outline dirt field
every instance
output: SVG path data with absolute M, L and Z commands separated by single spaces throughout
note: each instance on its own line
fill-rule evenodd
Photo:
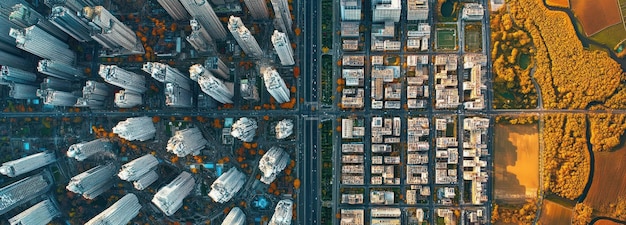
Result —
M 584 201 L 587 204 L 597 210 L 604 212 L 607 210 L 607 205 L 614 201 L 620 197 L 626 197 L 626 170 L 626 147 L 623 147 L 613 152 L 598 152 L 594 153 L 595 159 L 593 183 L 592 184 L 588 194 Z
M 497 200 L 510 201 L 518 201 L 523 199 L 536 197 L 539 178 L 539 154 L 538 133 L 536 125 L 496 125 L 495 130 L 494 155 L 495 153 L 495 197 Z
M 590 36 L 612 25 L 622 22 L 618 1 L 619 0 L 604 0 L 600 1 L 594 0 L 571 0 L 571 7 L 578 20 L 580 21 L 587 36 Z
M 567 8 L 569 8 L 569 0 L 546 0 L 547 5 L 558 7 Z
M 549 200 L 544 200 L 543 203 L 542 209 L 538 223 L 539 224 L 546 225 L 567 224 L 571 224 L 572 210 L 562 206 Z
M 608 220 L 599 220 L 592 224 L 595 225 L 623 225 L 619 223 L 618 223 Z

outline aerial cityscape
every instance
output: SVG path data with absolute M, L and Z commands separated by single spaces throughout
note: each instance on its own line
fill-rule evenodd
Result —
M 127 224 L 173 225 L 183 224 L 262 225 L 394 225 L 539 224 L 611 225 L 626 224 L 626 55 L 626 0 L 137 0 L 0 0 L 0 224 L 22 225 Z

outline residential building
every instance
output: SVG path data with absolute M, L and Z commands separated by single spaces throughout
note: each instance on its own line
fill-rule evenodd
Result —
M 184 20 L 190 17 L 189 16 L 189 15 L 184 7 L 181 3 L 180 0 L 157 0 L 158 2 L 167 12 L 174 20 Z
M 191 31 L 192 31 L 190 35 L 185 38 L 191 44 L 193 48 L 200 52 L 207 52 L 212 49 L 214 44 L 213 40 L 208 32 L 196 19 L 190 20 Z
M 285 200 L 280 200 L 277 204 L 273 215 L 268 224 L 271 225 L 290 225 L 292 221 L 292 215 L 293 201 L 288 199 L 283 199 Z
M 246 221 L 246 216 L 243 212 L 239 207 L 236 207 L 232 208 L 226 217 L 221 224 L 224 225 L 244 225 Z
M 113 133 L 117 134 L 121 137 L 129 141 L 139 140 L 140 141 L 144 141 L 155 137 L 156 129 L 152 121 L 152 118 L 144 116 L 145 117 L 140 117 L 128 118 L 124 121 L 120 121 L 116 126 L 112 128 Z
M 258 166 L 263 175 L 261 176 L 260 181 L 266 184 L 272 183 L 276 178 L 279 173 L 286 168 L 290 161 L 289 154 L 279 147 L 273 146 L 263 155 L 259 162 Z
M 240 17 L 231 16 L 229 20 L 228 27 L 231 33 L 243 51 L 250 57 L 255 58 L 259 58 L 263 55 L 263 51 L 260 47 L 256 39 L 245 26 L 242 21 Z
M 399 22 L 401 13 L 402 5 L 400 0 L 373 0 L 372 3 L 373 17 L 372 22 L 387 22 L 385 21 Z
M 128 91 L 132 91 L 139 94 L 143 93 L 147 90 L 146 85 L 145 77 L 125 70 L 120 68 L 115 65 L 100 65 L 99 74 L 104 80 L 104 81 L 108 83 L 124 89 Z
M 181 208 L 183 203 L 184 198 L 188 196 L 195 187 L 195 179 L 187 172 L 183 172 L 167 185 L 159 189 L 152 199 L 152 203 L 160 209 L 166 216 L 170 216 L 174 214 L 177 210 Z
M 268 67 L 261 68 L 261 72 L 263 76 L 264 83 L 267 90 L 270 94 L 276 101 L 278 103 L 284 103 L 290 101 L 290 92 L 285 83 L 278 73 L 274 68 Z
M 108 163 L 104 165 L 99 165 L 95 167 L 77 175 L 71 178 L 66 188 L 67 190 L 77 194 L 81 194 L 87 199 L 92 199 L 96 197 L 105 191 L 109 189 L 112 185 L 111 181 L 117 169 L 113 163 Z
M 341 20 L 344 21 L 360 21 L 361 19 L 362 2 L 359 0 L 341 0 L 340 3 Z
M 244 0 L 244 2 L 250 14 L 255 19 L 259 20 L 263 19 L 267 19 L 269 18 L 269 14 L 267 6 L 265 0 Z
M 474 21 L 478 21 L 483 19 L 484 15 L 484 8 L 482 4 L 478 3 L 465 3 L 462 12 L 462 18 L 465 20 Z
M 216 14 L 210 4 L 207 0 L 180 0 L 182 4 L 192 18 L 194 18 L 206 29 L 211 31 L 211 36 L 213 39 L 222 40 L 226 39 L 227 33 Z
M 26 210 L 13 217 L 8 220 L 11 225 L 45 225 L 51 222 L 53 219 L 61 214 L 60 212 L 54 205 L 50 200 L 45 200 L 38 203 Z
M 245 117 L 241 117 L 240 119 L 235 122 L 232 126 L 231 133 L 232 136 L 239 139 L 244 142 L 252 142 L 253 139 L 256 133 L 256 129 L 258 128 L 256 120 Z
M 115 93 L 114 103 L 117 107 L 122 108 L 130 108 L 138 106 L 143 104 L 143 102 L 142 95 L 131 91 L 121 90 L 119 92 Z
M 71 93 L 67 92 L 59 91 L 49 89 L 45 90 L 39 89 L 37 91 L 37 96 L 41 98 L 42 98 L 44 104 L 54 106 L 73 106 L 76 104 L 78 97 Z
M 144 175 L 153 170 L 159 163 L 156 157 L 151 154 L 147 154 L 123 165 L 117 175 L 121 180 L 130 181 L 135 181 L 139 179 Z
M 82 161 L 87 158 L 100 152 L 110 149 L 112 146 L 108 140 L 104 138 L 99 138 L 101 139 L 96 139 L 89 142 L 83 142 L 71 145 L 67 152 L 67 156 L 75 159 L 79 161 Z
M 7 66 L 2 66 L 0 72 L 0 82 L 13 82 L 25 84 L 31 84 L 36 81 L 37 77 L 37 75 L 31 72 L 20 69 Z
M 134 188 L 141 191 L 142 190 L 149 186 L 157 180 L 158 180 L 159 177 L 156 171 L 152 170 L 151 171 L 143 175 L 137 180 L 136 179 L 133 183 Z
M 18 159 L 10 161 L 3 163 L 0 167 L 0 173 L 7 176 L 11 177 L 15 177 L 29 172 L 45 166 L 50 164 L 56 161 L 56 157 L 55 157 L 54 153 L 43 152 L 34 154 Z
M 176 131 L 174 136 L 171 137 L 168 142 L 166 147 L 167 151 L 177 155 L 179 157 L 183 157 L 190 154 L 194 155 L 198 155 L 202 149 L 204 149 L 208 142 L 203 136 L 199 128 L 193 127 L 195 128 L 189 128 L 182 130 Z
M 53 60 L 43 59 L 38 62 L 37 70 L 41 73 L 54 77 L 61 79 L 76 81 L 85 78 L 84 73 L 77 68 L 68 64 Z
M 425 0 L 408 0 L 407 5 L 408 8 L 407 13 L 407 20 L 411 21 L 416 20 L 426 20 L 428 19 L 429 9 L 429 1 Z
M 84 224 L 87 225 L 97 225 L 101 224 L 116 225 L 124 225 L 129 223 L 132 219 L 138 215 L 140 210 L 142 206 L 140 205 L 137 197 L 133 193 L 128 193 L 108 208 Z
M 40 173 L 35 175 L 30 176 L 8 185 L 0 188 L 0 199 L 3 199 L 0 202 L 0 215 L 5 213 L 10 210 L 18 206 L 23 203 L 28 201 L 42 194 L 48 190 L 52 183 L 46 175 L 44 178 L 44 174 Z
M 227 202 L 232 199 L 233 196 L 238 193 L 243 186 L 246 178 L 244 173 L 239 171 L 237 168 L 233 167 L 225 173 L 220 176 L 211 186 L 211 190 L 208 195 L 210 197 L 217 203 L 223 203 Z
M 275 19 L 274 20 L 275 27 L 277 27 L 281 32 L 286 33 L 293 35 L 292 26 L 292 22 L 291 13 L 290 13 L 288 0 L 271 0 L 272 8 L 273 6 L 274 15 Z
M 211 56 L 213 57 L 209 57 L 205 60 L 204 67 L 204 68 L 211 72 L 211 73 L 219 75 L 222 79 L 228 79 L 230 78 L 229 73 L 229 69 L 227 65 L 218 57 L 216 56 Z
M 284 119 L 280 121 L 279 121 L 276 126 L 275 129 L 276 134 L 276 138 L 280 140 L 280 139 L 284 139 L 290 136 L 293 132 L 294 125 L 292 120 L 288 119 Z
M 149 73 L 155 79 L 160 82 L 165 83 L 173 83 L 186 90 L 191 90 L 190 80 L 189 77 L 183 74 L 176 69 L 164 63 L 156 62 L 145 62 L 142 68 L 143 71 Z
M 287 66 L 288 65 L 294 65 L 295 63 L 294 57 L 294 53 L 288 38 L 286 34 L 284 33 L 279 32 L 278 30 L 274 30 L 274 32 L 271 38 L 274 47 L 277 54 L 278 55 L 281 62 L 281 65 Z
M 11 82 L 7 84 L 10 89 L 9 92 L 9 97 L 13 98 L 14 99 L 32 99 L 37 98 L 37 91 L 38 87 L 30 85 L 17 83 L 13 82 Z
M 91 37 L 104 47 L 108 51 L 104 54 L 114 56 L 120 55 L 143 54 L 145 51 L 142 43 L 133 30 L 120 21 L 108 11 L 108 10 L 101 6 L 97 6 L 93 7 L 85 7 L 80 15 L 90 22 L 89 23 L 92 29 Z
M 82 7 L 78 10 L 73 10 L 65 6 L 58 5 L 52 7 L 49 18 L 49 21 L 61 30 L 75 39 L 80 42 L 87 42 L 93 40 L 91 36 L 91 29 L 89 25 L 78 16 L 75 12 L 78 11 L 82 11 Z M 58 0 L 52 0 L 55 1 L 60 1 Z M 45 0 L 49 2 L 49 0 Z

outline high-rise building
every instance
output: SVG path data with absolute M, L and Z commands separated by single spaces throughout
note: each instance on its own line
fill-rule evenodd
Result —
M 208 195 L 210 197 L 217 203 L 224 203 L 229 201 L 243 186 L 245 182 L 246 177 L 244 173 L 239 171 L 237 168 L 233 167 L 225 173 L 220 176 L 211 186 L 211 190 Z
M 75 61 L 75 54 L 66 43 L 58 39 L 40 28 L 36 26 L 32 26 L 22 29 L 17 29 L 11 28 L 10 33 L 11 36 L 16 39 L 16 47 L 30 53 L 45 59 L 54 59 L 54 60 L 70 64 Z
M 182 205 L 183 199 L 188 196 L 195 186 L 195 179 L 187 172 L 183 172 L 171 182 L 167 185 L 161 188 L 154 196 L 151 202 L 158 207 L 165 215 L 170 216 L 174 214 Z
M 236 207 L 232 208 L 226 217 L 221 224 L 222 225 L 244 225 L 246 220 L 246 216 L 243 212 L 239 207 Z
M 342 21 L 359 21 L 361 20 L 361 16 L 362 2 L 359 0 L 341 0 L 340 5 L 341 17 Z
M 399 22 L 402 8 L 400 0 L 373 0 L 372 3 L 373 17 L 372 22 L 387 22 L 389 21 L 394 22 Z
M 136 35 L 134 31 L 120 21 L 102 6 L 97 6 L 93 7 L 84 7 L 80 15 L 89 21 L 92 28 L 91 37 L 104 47 L 110 51 L 105 54 L 110 55 L 120 55 L 141 54 L 145 53 L 142 43 Z
M 262 67 L 261 70 L 263 77 L 266 89 L 275 100 L 279 103 L 284 103 L 290 101 L 290 92 L 285 83 L 276 70 L 270 67 Z
M 256 78 L 251 78 L 253 79 L 241 79 L 240 82 L 240 89 L 241 97 L 246 100 L 257 101 L 259 101 L 259 95 L 258 90 L 256 86 Z
M 293 201 L 288 199 L 284 199 L 279 201 L 275 208 L 275 211 L 268 225 L 290 225 L 292 221 L 292 213 Z
M 12 37 L 13 41 L 10 45 L 4 42 L 0 42 L 0 65 L 12 67 L 22 69 L 31 69 L 33 66 L 30 60 L 25 59 L 23 55 L 23 51 L 15 47 L 15 41 Z M 3 25 L 5 24 L 0 23 L 0 33 Z M 17 53 L 10 52 L 12 51 L 17 51 Z M 1 23 L 1 17 L 0 20 Z
M 258 58 L 262 56 L 263 52 L 255 38 L 245 26 L 242 21 L 240 17 L 231 16 L 229 20 L 228 28 L 235 39 L 241 48 L 245 53 L 247 55 L 254 58 Z
M 265 0 L 244 0 L 246 6 L 249 12 L 255 20 L 256 19 L 267 19 L 269 16 L 269 14 Z
M 166 83 L 164 93 L 165 91 L 165 104 L 170 107 L 193 107 L 193 97 L 190 91 L 182 88 L 178 84 L 172 83 Z
M 115 93 L 115 97 L 114 102 L 117 107 L 122 108 L 130 108 L 143 104 L 142 97 L 141 95 L 131 91 L 120 90 L 119 92 Z
M 192 31 L 190 35 L 186 37 L 186 39 L 192 46 L 195 49 L 200 52 L 205 52 L 210 51 L 213 47 L 213 41 L 211 37 L 207 31 L 196 19 L 191 19 L 190 22 L 191 29 Z
M 283 139 L 288 137 L 293 133 L 294 123 L 293 125 L 293 120 L 289 119 L 284 119 L 280 121 L 279 121 L 275 128 L 276 138 L 279 139 Z
M 429 7 L 429 2 L 426 0 L 408 0 L 407 7 L 408 8 L 407 13 L 407 20 L 411 21 L 416 20 L 426 20 L 428 19 Z
M 45 90 L 39 89 L 37 91 L 37 96 L 41 98 L 42 98 L 44 104 L 48 105 L 57 106 L 73 106 L 76 104 L 78 97 L 71 93 L 67 92 L 60 91 L 48 89 Z
M 163 7 L 174 20 L 183 20 L 189 18 L 189 15 L 179 0 L 157 0 L 159 4 Z
M 93 81 L 86 81 L 86 85 L 82 89 L 83 96 L 77 100 L 76 107 L 89 107 L 93 109 L 102 108 L 104 105 L 104 101 L 108 95 L 110 90 L 108 86 L 104 83 L 97 82 Z
M 200 64 L 193 64 L 189 69 L 189 76 L 192 81 L 198 82 L 198 80 L 200 76 L 204 76 L 205 68 L 205 67 Z
M 133 193 L 128 193 L 108 208 L 84 224 L 87 225 L 99 225 L 103 224 L 112 225 L 124 225 L 129 223 L 133 218 L 137 216 L 142 206 L 140 205 L 137 197 Z
M 260 179 L 260 181 L 266 184 L 272 183 L 280 172 L 285 169 L 285 168 L 290 161 L 289 154 L 279 147 L 274 146 L 264 154 L 260 160 L 259 165 L 259 169 L 263 174 Z
M 75 12 L 80 12 L 84 7 L 101 5 L 102 4 L 102 0 L 44 0 L 44 5 L 45 3 L 48 7 L 53 8 L 56 6 L 64 6 L 70 9 Z
M 271 2 L 273 9 L 275 18 L 274 22 L 276 27 L 278 27 L 279 30 L 284 33 L 288 33 L 293 35 L 292 26 L 292 21 L 291 14 L 289 10 L 289 5 L 288 0 L 271 0 Z
M 61 30 L 75 39 L 80 42 L 87 42 L 93 40 L 91 36 L 91 30 L 88 24 L 80 19 L 76 13 L 68 8 L 64 6 L 54 6 L 51 11 L 49 21 Z
M 183 74 L 176 69 L 166 64 L 157 62 L 145 62 L 142 68 L 143 71 L 149 73 L 155 79 L 160 82 L 165 83 L 173 83 L 177 84 L 181 88 L 187 90 L 191 90 L 190 81 L 189 77 Z
M 218 57 L 216 56 L 211 56 L 213 57 L 208 57 L 205 61 L 204 67 L 212 73 L 221 76 L 222 79 L 229 79 L 229 69 L 227 65 Z
M 145 77 L 125 70 L 120 68 L 115 65 L 100 65 L 99 74 L 107 83 L 117 86 L 126 90 L 135 92 L 141 94 L 147 90 L 146 85 Z
M 77 175 L 71 178 L 66 188 L 68 190 L 77 194 L 81 194 L 88 199 L 92 199 L 96 197 L 100 194 L 107 190 L 112 186 L 111 181 L 116 171 L 116 166 L 112 163 L 108 163 L 104 165 L 99 165 L 95 167 Z
M 54 153 L 41 152 L 36 154 L 31 155 L 15 160 L 3 163 L 0 167 L 0 173 L 7 176 L 11 177 L 15 177 L 24 174 L 42 167 L 52 163 L 56 160 Z
M 52 60 L 44 59 L 39 61 L 37 69 L 41 73 L 58 78 L 68 80 L 79 80 L 85 78 L 82 71 L 75 67 L 67 64 Z
M 150 185 L 155 182 L 158 178 L 159 177 L 155 170 L 153 170 L 149 172 L 140 177 L 141 178 L 133 182 L 133 186 L 138 190 L 143 190 Z
M 52 184 L 47 176 L 45 177 L 41 173 L 20 180 L 4 187 L 0 188 L 0 215 L 1 215 L 23 203 L 28 201 L 42 194 L 49 189 L 50 185 Z
M 34 73 L 23 70 L 16 68 L 6 66 L 2 66 L 1 70 L 0 71 L 0 81 L 2 81 L 6 82 L 10 81 L 18 83 L 28 84 L 32 83 L 36 81 L 37 77 Z
M 113 133 L 117 134 L 121 137 L 129 141 L 139 140 L 140 141 L 144 141 L 152 138 L 155 136 L 156 130 L 151 118 L 146 116 L 142 117 L 127 118 L 125 121 L 121 121 L 112 129 Z
M 171 137 L 168 142 L 166 147 L 167 151 L 177 155 L 179 157 L 183 157 L 189 154 L 198 155 L 203 148 L 209 143 L 203 136 L 199 128 L 193 127 L 195 128 L 189 128 L 182 130 L 176 131 L 174 136 Z
M 45 200 L 36 204 L 28 209 L 9 219 L 9 223 L 12 225 L 45 225 L 52 221 L 56 216 L 60 215 L 59 211 L 50 200 Z
M 256 120 L 245 117 L 243 117 L 238 120 L 232 125 L 231 135 L 234 137 L 239 139 L 244 142 L 252 142 L 253 139 L 256 133 L 256 130 L 258 127 Z
M 147 154 L 145 155 L 125 164 L 121 167 L 120 172 L 116 175 L 122 180 L 130 181 L 134 181 L 140 179 L 144 175 L 151 171 L 155 167 L 159 164 L 158 159 L 151 154 Z
M 191 17 L 197 19 L 200 24 L 206 29 L 211 31 L 211 36 L 213 39 L 222 40 L 226 39 L 227 33 L 211 6 L 207 0 L 181 0 L 182 4 L 189 13 Z
M 24 4 L 18 3 L 13 6 L 10 14 L 8 18 L 14 25 L 20 28 L 24 28 L 32 26 L 36 26 L 40 28 L 46 32 L 62 40 L 67 40 L 68 35 L 66 34 L 47 20 L 44 16 L 29 6 Z
M 462 12 L 462 17 L 464 20 L 475 21 L 482 20 L 484 16 L 485 12 L 484 13 L 485 10 L 482 4 L 478 3 L 465 3 Z
M 82 161 L 87 158 L 97 153 L 111 149 L 112 145 L 107 139 L 101 138 L 97 139 L 87 142 L 83 142 L 71 145 L 66 153 L 68 157 L 74 158 L 78 161 Z
M 9 93 L 9 97 L 16 99 L 32 99 L 37 98 L 37 91 L 38 87 L 30 85 L 11 82 L 7 84 L 10 89 Z
M 46 77 L 40 84 L 40 89 L 45 90 L 54 90 L 66 92 L 70 92 L 74 91 L 73 83 L 60 79 L 53 77 Z
M 209 72 L 204 69 L 203 75 L 198 76 L 198 83 L 202 91 L 217 101 L 224 104 L 233 103 L 232 99 L 234 95 L 232 87 L 227 86 L 224 82 L 220 80 L 215 77 Z
M 282 65 L 293 65 L 295 64 L 294 57 L 294 53 L 292 48 L 291 47 L 290 42 L 286 34 L 282 33 L 277 30 L 275 30 L 271 38 L 271 40 L 276 51 L 278 55 Z

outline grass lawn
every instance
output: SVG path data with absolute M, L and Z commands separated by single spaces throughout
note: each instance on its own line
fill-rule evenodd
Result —
M 444 29 L 437 29 L 436 35 L 437 43 L 437 49 L 440 50 L 455 50 L 456 48 L 457 37 L 456 34 L 456 30 L 454 29 L 442 28 Z
M 591 36 L 590 39 L 597 41 L 612 49 L 624 39 L 626 39 L 626 29 L 625 29 L 623 24 L 622 23 L 618 23 L 607 28 Z
M 482 26 L 479 24 L 467 24 L 464 30 L 465 34 L 464 39 L 465 37 L 465 51 L 472 52 L 478 52 L 482 50 Z

